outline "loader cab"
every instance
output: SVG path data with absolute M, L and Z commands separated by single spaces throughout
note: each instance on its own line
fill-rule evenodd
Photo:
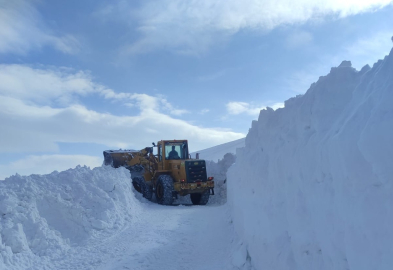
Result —
M 188 158 L 189 154 L 188 149 L 188 145 L 187 140 L 174 140 L 172 141 L 162 141 L 158 142 L 157 146 L 158 148 L 158 156 L 159 162 L 161 162 L 165 160 L 184 160 Z

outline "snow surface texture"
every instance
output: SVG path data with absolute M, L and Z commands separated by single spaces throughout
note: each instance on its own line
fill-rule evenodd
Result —
M 225 154 L 230 153 L 235 154 L 237 148 L 241 148 L 244 147 L 245 143 L 245 138 L 244 138 L 236 140 L 209 148 L 191 153 L 192 157 L 195 158 L 196 153 L 200 153 L 199 158 L 202 159 L 218 162 L 218 160 L 219 160 L 223 158 Z
M 63 172 L 54 172 L 48 175 L 14 176 L 0 182 L 0 270 L 41 269 L 113 269 L 114 264 L 119 269 L 157 269 L 158 265 L 163 269 L 209 269 L 214 268 L 232 269 L 231 251 L 233 238 L 227 235 L 233 235 L 228 208 L 225 206 L 215 207 L 226 202 L 226 172 L 236 158 L 233 154 L 226 154 L 223 159 L 216 163 L 212 161 L 207 162 L 209 175 L 214 176 L 216 183 L 216 195 L 211 197 L 209 203 L 214 207 L 200 206 L 175 208 L 153 204 L 145 199 L 132 188 L 129 171 L 124 168 L 113 169 L 110 165 L 92 169 L 80 166 Z M 180 257 L 176 255 L 184 251 L 188 248 L 190 256 L 185 254 Z M 207 243 L 212 241 L 209 246 L 214 248 L 214 252 L 205 248 Z M 199 257 L 211 258 L 201 264 Z M 153 248 L 155 256 L 150 257 Z M 183 259 L 187 260 L 188 266 L 183 268 L 186 264 Z M 174 246 L 168 250 L 167 245 Z
M 270 109 L 261 111 L 258 121 L 254 121 L 246 139 L 245 148 L 237 150 L 237 162 L 228 171 L 228 202 L 232 208 L 234 227 L 247 251 L 239 251 L 244 264 L 248 256 L 254 269 L 340 269 L 367 270 L 372 269 L 387 270 L 393 268 L 393 142 L 393 49 L 388 56 L 374 64 L 373 68 L 366 66 L 359 72 L 352 68 L 349 61 L 345 61 L 311 86 L 305 95 L 289 99 L 285 104 L 285 108 L 274 111 Z
M 132 192 L 129 171 L 123 168 L 114 169 L 109 166 L 98 167 L 92 170 L 86 167 L 79 167 L 62 172 L 54 172 L 48 175 L 14 176 L 0 182 L 0 269 L 26 269 L 39 262 L 56 260 L 61 257 L 74 246 L 87 245 L 95 240 L 112 234 L 133 223 L 135 218 L 141 214 L 140 204 Z
M 140 270 L 170 270 L 177 269 L 208 270 L 215 269 L 238 270 L 233 264 L 242 260 L 241 256 L 233 257 L 235 246 L 229 208 L 225 205 L 201 206 L 166 206 L 154 204 L 132 189 L 129 172 L 123 168 L 115 169 L 109 166 L 92 169 L 84 167 L 77 167 L 60 173 L 56 172 L 48 175 L 14 176 L 0 183 L 1 222 L 0 227 L 0 270 L 49 270 L 56 269 L 79 270 L 92 270 L 127 269 Z

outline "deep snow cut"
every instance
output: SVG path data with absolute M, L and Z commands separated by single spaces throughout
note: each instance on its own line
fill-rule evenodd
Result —
M 237 150 L 237 161 L 228 171 L 228 201 L 232 209 L 235 230 L 247 251 L 239 253 L 244 265 L 248 259 L 255 269 L 366 269 L 391 269 L 393 264 L 393 165 L 393 49 L 389 55 L 372 66 L 366 66 L 360 71 L 356 71 L 347 60 L 313 84 L 306 94 L 285 101 L 285 108 L 274 111 L 270 109 L 261 110 L 258 121 L 254 121 L 246 139 L 245 148 Z
M 127 226 L 131 225 L 141 214 L 140 204 L 135 197 L 131 187 L 129 171 L 123 168 L 114 169 L 109 166 L 105 166 L 92 169 L 80 166 L 61 172 L 54 172 L 47 175 L 13 176 L 0 183 L 0 269 L 22 269 L 44 259 L 53 260 L 62 256 L 65 252 L 74 246 L 86 245 L 98 238 L 109 236 Z
M 13 176 L 0 183 L 0 269 L 159 269 L 303 269 L 390 269 L 393 264 L 393 228 L 393 188 L 392 183 L 393 165 L 393 108 L 393 58 L 393 53 L 373 66 L 356 72 L 347 60 L 311 86 L 306 94 L 286 101 L 284 109 L 261 111 L 258 121 L 254 121 L 245 141 L 245 147 L 238 150 L 235 164 L 235 156 L 229 153 L 217 162 L 207 162 L 208 174 L 214 176 L 217 184 L 216 194 L 207 206 L 164 206 L 153 204 L 133 192 L 129 172 L 123 168 L 114 169 L 108 166 L 92 169 L 81 167 L 47 175 Z M 241 140 L 231 145 L 230 152 L 222 145 L 217 147 L 224 153 L 231 152 Z M 208 150 L 202 158 L 209 160 L 209 155 L 217 156 L 217 151 Z M 235 242 L 232 238 L 232 223 L 238 237 Z M 226 202 L 226 185 L 228 185 L 228 205 L 216 206 Z M 229 204 L 233 219 L 227 218 L 226 212 Z M 236 244 L 235 252 L 230 254 Z M 230 166 L 228 178 L 226 172 Z

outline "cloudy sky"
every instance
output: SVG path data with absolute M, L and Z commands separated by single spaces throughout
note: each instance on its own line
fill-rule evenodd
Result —
M 282 107 L 286 99 L 306 92 L 311 83 L 345 60 L 351 60 L 354 67 L 359 69 L 366 64 L 372 64 L 387 55 L 392 46 L 390 38 L 393 34 L 393 0 L 213 0 L 82 0 L 0 0 L 0 180 L 14 174 L 48 173 L 54 170 L 63 170 L 80 164 L 92 167 L 102 165 L 102 150 L 125 148 L 140 149 L 160 139 L 189 139 L 191 152 L 244 137 L 247 133 L 252 121 L 258 118 L 259 110 L 268 106 L 274 108 Z

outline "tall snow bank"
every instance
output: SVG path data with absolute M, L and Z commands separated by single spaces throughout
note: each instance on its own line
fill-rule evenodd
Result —
M 358 72 L 346 61 L 313 84 L 305 95 L 290 99 L 285 104 L 285 108 L 274 111 L 270 109 L 261 111 L 258 121 L 254 121 L 246 139 L 246 147 L 237 151 L 237 160 L 228 173 L 228 201 L 232 207 L 235 230 L 243 241 L 242 245 L 247 251 L 234 255 L 242 258 L 243 262 L 250 259 L 255 269 L 366 269 L 392 269 L 393 263 L 393 101 L 393 49 L 390 55 L 379 61 L 371 69 L 367 66 Z
M 129 171 L 123 168 L 115 169 L 109 166 L 100 167 L 92 169 L 79 166 L 73 169 L 61 172 L 54 172 L 48 175 L 14 176 L 0 182 L 0 269 L 11 269 L 15 267 L 29 267 L 42 256 L 46 256 L 51 259 L 61 255 L 72 246 L 84 244 L 98 237 L 109 235 L 127 225 L 140 215 L 140 206 L 132 191 Z

